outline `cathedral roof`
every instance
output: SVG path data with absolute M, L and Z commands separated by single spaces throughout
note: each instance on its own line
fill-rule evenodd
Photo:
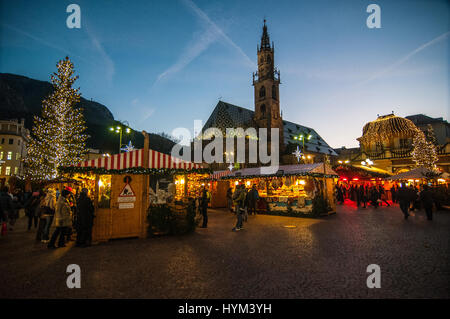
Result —
M 221 101 L 220 100 L 202 129 L 203 132 L 209 128 L 219 128 L 225 136 L 226 128 L 241 128 L 246 129 L 250 127 L 257 127 L 253 120 L 254 115 L 254 111 L 245 108 Z M 331 155 L 337 155 L 335 151 L 326 143 L 314 129 L 288 121 L 283 120 L 283 125 L 284 141 L 285 145 L 292 144 L 299 144 L 299 140 L 294 138 L 302 134 L 305 136 L 311 135 L 310 139 L 305 141 L 305 151 L 310 152 L 321 153 Z

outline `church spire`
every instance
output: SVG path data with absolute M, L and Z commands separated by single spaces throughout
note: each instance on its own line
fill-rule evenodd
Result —
M 267 29 L 266 23 L 266 19 L 264 19 L 263 32 L 261 39 L 261 50 L 270 49 L 270 41 Z

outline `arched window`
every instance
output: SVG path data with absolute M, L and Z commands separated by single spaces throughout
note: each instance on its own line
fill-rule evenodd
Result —
M 263 86 L 262 86 L 259 91 L 259 96 L 260 98 L 265 97 L 266 93 L 265 91 L 265 87 Z
M 265 104 L 264 104 L 260 106 L 260 113 L 262 118 L 264 118 L 266 115 L 266 108 Z
M 277 90 L 275 85 L 273 85 L 272 88 L 272 98 L 276 100 L 277 100 Z
M 267 63 L 270 64 L 271 62 L 271 57 L 269 56 L 267 56 Z

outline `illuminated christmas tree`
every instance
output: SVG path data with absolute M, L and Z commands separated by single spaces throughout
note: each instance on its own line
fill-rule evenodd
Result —
M 412 154 L 412 158 L 416 165 L 420 167 L 424 167 L 432 170 L 435 168 L 435 164 L 438 160 L 436 149 L 435 145 L 426 139 L 425 134 L 420 130 L 415 136 L 413 142 L 413 146 L 414 148 Z
M 50 179 L 58 176 L 57 168 L 60 166 L 68 166 L 80 162 L 83 156 L 86 152 L 86 141 L 88 137 L 85 133 L 86 128 L 84 118 L 81 109 L 74 107 L 79 103 L 81 94 L 78 89 L 71 88 L 79 76 L 74 76 L 73 64 L 68 57 L 57 63 L 57 72 L 51 76 L 51 81 L 54 87 L 53 93 L 42 102 L 42 112 L 41 117 L 35 116 L 32 131 L 32 135 L 28 147 L 28 153 L 25 163 L 27 170 L 27 175 L 33 179 Z

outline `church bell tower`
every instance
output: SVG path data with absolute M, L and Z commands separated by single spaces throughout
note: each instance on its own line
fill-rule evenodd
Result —
M 255 105 L 254 122 L 261 128 L 268 128 L 268 133 L 270 136 L 270 128 L 280 128 L 280 150 L 283 146 L 283 122 L 280 114 L 279 95 L 280 73 L 274 66 L 274 45 L 270 43 L 269 35 L 267 30 L 266 21 L 264 19 L 263 31 L 261 39 L 261 44 L 257 47 L 258 71 L 253 74 L 254 97 Z

